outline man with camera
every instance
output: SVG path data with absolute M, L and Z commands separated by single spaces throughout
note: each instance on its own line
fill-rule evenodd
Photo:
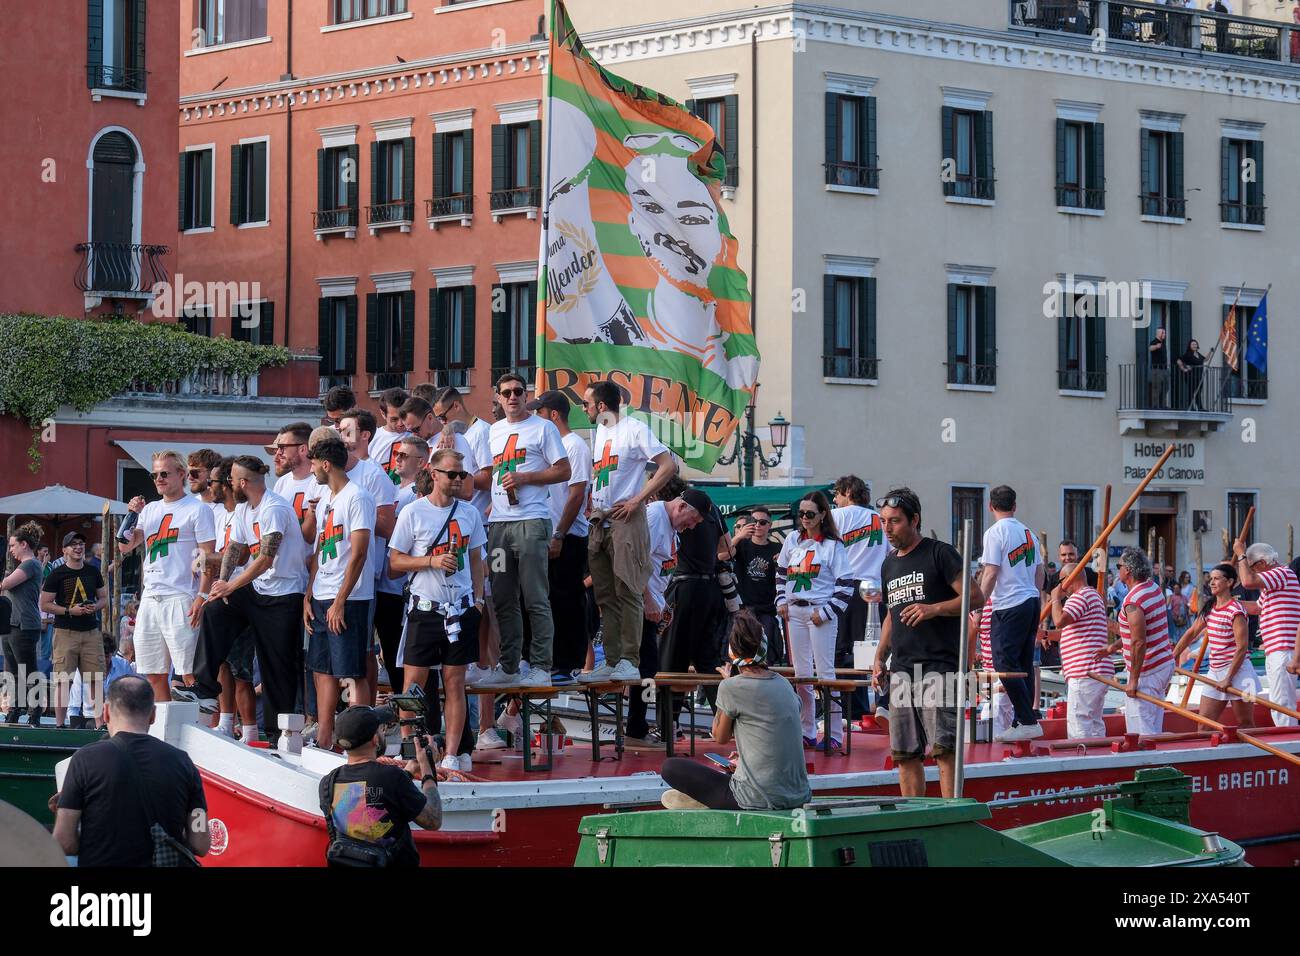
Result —
M 384 729 L 398 720 L 392 709 L 353 705 L 337 717 L 334 735 L 346 754 L 346 763 L 322 777 L 319 789 L 320 805 L 326 821 L 329 840 L 326 856 L 328 865 L 338 867 L 417 867 L 420 861 L 409 826 L 413 822 L 428 831 L 441 827 L 442 807 L 435 774 L 436 744 L 426 737 L 415 748 L 415 760 L 405 768 L 384 755 L 386 745 Z

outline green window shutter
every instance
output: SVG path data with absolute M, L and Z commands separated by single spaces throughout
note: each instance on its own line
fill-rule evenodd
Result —
M 345 358 L 346 368 L 338 371 L 342 374 L 352 375 L 356 372 L 357 366 L 356 354 L 358 318 L 358 298 L 355 294 L 347 297 L 346 304 L 346 329 Z
M 442 133 L 434 133 L 432 144 L 433 182 L 433 194 L 435 198 L 441 198 L 449 195 L 449 179 L 447 141 L 448 134 Z
M 980 306 L 977 316 L 978 364 L 985 366 L 984 377 L 978 384 L 996 385 L 996 287 L 988 286 L 980 289 L 978 298 Z
M 993 112 L 987 110 L 976 114 L 975 132 L 977 145 L 977 176 L 986 180 L 982 197 L 991 200 L 995 199 L 994 162 Z
M 1140 132 L 1140 192 L 1144 197 L 1149 194 L 1153 171 L 1150 164 L 1150 130 L 1143 128 Z M 1147 207 L 1144 201 L 1143 206 L 1143 213 L 1147 215 Z
M 407 137 L 402 140 L 403 158 L 403 175 L 401 200 L 406 203 L 414 204 L 415 180 L 415 141 L 413 137 Z M 403 218 L 413 218 L 413 209 L 408 216 Z
M 508 318 L 509 295 L 506 287 L 495 283 L 492 287 L 493 310 L 491 314 L 491 366 L 493 370 L 503 368 L 511 364 Z M 503 309 L 498 312 L 495 307 L 498 302 L 502 303 Z
M 1180 132 L 1169 133 L 1170 145 L 1170 166 L 1169 177 L 1171 198 L 1180 199 L 1184 198 L 1184 134 Z
M 269 174 L 267 141 L 253 143 L 252 156 L 250 213 L 249 222 L 261 222 L 269 220 L 267 185 Z
M 1067 372 L 1067 364 L 1069 353 L 1069 345 L 1070 319 L 1066 313 L 1064 298 L 1063 295 L 1059 302 L 1060 315 L 1058 317 L 1058 372 L 1063 373 Z M 1067 387 L 1067 378 L 1062 373 L 1058 378 L 1058 387 Z
M 209 149 L 200 152 L 200 184 L 201 194 L 199 198 L 200 202 L 200 220 L 196 225 L 204 227 L 213 226 L 212 194 L 212 188 L 214 172 L 213 165 L 215 149 Z
M 1220 142 L 1221 175 L 1220 190 L 1220 202 L 1223 203 L 1229 200 L 1232 178 L 1234 174 L 1232 159 L 1232 147 L 1231 140 L 1226 137 L 1221 137 Z M 1228 211 L 1221 206 L 1221 221 L 1228 221 Z
M 1264 203 L 1264 160 L 1263 153 L 1265 144 L 1261 141 L 1248 141 L 1247 146 L 1247 155 L 1254 163 L 1255 181 L 1246 184 L 1247 201 L 1249 205 L 1262 207 Z
M 1174 319 L 1177 324 L 1178 339 L 1184 350 L 1192 337 L 1192 303 L 1188 300 L 1175 303 Z
M 442 292 L 436 288 L 431 288 L 429 296 L 429 346 L 428 361 L 430 370 L 436 371 L 447 367 L 447 346 L 445 324 L 441 316 L 442 310 Z
M 473 196 L 473 143 L 474 137 L 472 128 L 462 132 L 463 150 L 463 163 L 462 172 L 464 195 Z
M 178 229 L 182 232 L 191 227 L 187 218 L 188 194 L 188 153 L 183 151 L 179 154 L 178 201 Z
M 371 172 L 369 204 L 376 205 L 384 201 L 381 191 L 381 178 L 380 143 L 376 141 L 370 144 L 370 158 Z
M 869 96 L 864 99 L 860 127 L 862 138 L 862 162 L 871 167 L 878 167 L 877 104 L 877 97 Z
M 359 144 L 352 144 L 347 147 L 347 158 L 350 162 L 351 173 L 347 183 L 346 206 L 356 214 L 359 210 Z M 343 197 L 337 197 L 336 201 L 341 207 Z M 354 219 L 354 224 L 359 223 L 359 219 Z
M 861 316 L 862 326 L 860 338 L 862 345 L 862 352 L 858 357 L 862 359 L 873 359 L 877 358 L 876 339 L 876 278 L 863 278 L 862 283 L 862 303 Z
M 836 279 L 835 275 L 825 275 L 823 287 L 823 375 L 834 375 L 835 335 L 836 306 L 835 285 Z
M 957 359 L 957 303 L 958 285 L 949 283 L 947 287 L 947 382 L 954 383 L 958 382 Z
M 1086 320 L 1087 324 L 1088 359 L 1086 371 L 1092 376 L 1095 390 L 1106 391 L 1107 358 L 1106 339 L 1106 320 L 1104 316 L 1091 316 Z
M 685 108 L 690 114 L 699 118 L 701 114 L 697 111 L 696 102 L 694 99 L 687 99 L 683 104 Z
M 1093 208 L 1105 209 L 1105 160 L 1104 123 L 1091 123 L 1086 128 L 1086 150 L 1089 160 L 1087 175 L 1087 187 L 1099 191 L 1093 199 Z
M 529 186 L 540 187 L 542 183 L 541 176 L 542 135 L 540 119 L 528 123 L 529 133 Z
M 839 120 L 839 94 L 828 92 L 824 94 L 825 112 L 825 184 L 833 184 L 837 182 L 835 165 L 839 157 L 839 139 L 840 135 Z
M 133 20 L 132 27 L 132 53 L 131 68 L 137 71 L 134 78 L 134 88 L 140 93 L 146 92 L 146 0 L 136 0 L 132 7 Z
M 274 345 L 274 303 L 270 301 L 260 303 L 260 315 L 259 338 L 258 345 Z
M 955 147 L 953 129 L 955 109 L 945 105 L 941 111 L 942 147 L 942 161 L 952 160 L 955 164 L 956 158 L 954 153 Z M 942 185 L 944 196 L 950 196 L 955 195 L 955 182 L 943 181 Z
M 87 84 L 90 89 L 100 86 L 102 81 L 103 46 L 103 0 L 88 0 L 87 50 Z
M 1056 184 L 1059 188 L 1065 184 L 1067 160 L 1066 151 L 1066 131 L 1067 121 L 1057 117 L 1056 122 Z M 1061 195 L 1058 189 L 1058 196 L 1057 203 L 1060 204 Z
M 401 355 L 402 367 L 397 371 L 412 372 L 414 365 L 414 350 L 415 304 L 416 298 L 414 290 L 409 290 L 402 293 L 401 304 Z
M 739 157 L 739 141 L 738 96 L 733 94 L 724 97 L 723 107 L 725 138 L 723 145 L 727 169 L 726 184 L 733 186 L 738 185 Z
M 366 355 L 365 368 L 368 373 L 380 372 L 379 354 L 378 297 L 377 293 L 367 293 L 366 298 L 366 319 L 367 323 L 366 334 Z
M 475 364 L 475 325 L 476 291 L 474 286 L 470 285 L 462 287 L 462 359 L 465 367 L 473 368 Z
M 320 376 L 326 376 L 336 373 L 332 366 L 332 357 L 334 353 L 332 310 L 332 300 L 328 298 L 319 298 L 318 303 L 318 350 L 320 354 L 319 371 Z
M 317 149 L 317 211 L 322 212 L 328 208 L 328 202 L 327 191 L 329 183 L 329 178 L 327 170 L 327 151 L 323 149 Z
M 241 214 L 243 189 L 242 146 L 237 144 L 230 147 L 230 154 L 231 158 L 230 195 L 230 223 L 238 225 L 248 220 L 244 219 Z
M 508 170 L 508 158 L 509 149 L 508 136 L 509 126 L 497 124 L 492 126 L 491 131 L 492 165 L 492 191 L 506 190 L 509 181 Z

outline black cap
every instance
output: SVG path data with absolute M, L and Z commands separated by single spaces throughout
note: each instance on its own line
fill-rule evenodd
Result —
M 571 403 L 566 395 L 558 390 L 548 390 L 526 404 L 526 410 L 535 411 L 543 408 L 554 411 L 567 416 L 571 409 Z
M 696 488 L 688 488 L 681 494 L 680 498 L 706 518 L 710 515 L 712 508 L 712 501 L 706 493 Z
M 78 539 L 82 540 L 83 543 L 86 543 L 86 538 L 81 532 L 75 531 L 66 533 L 63 539 L 62 546 L 66 548 L 74 541 Z
M 343 750 L 351 750 L 369 743 L 379 731 L 382 726 L 396 722 L 397 718 L 395 712 L 389 708 L 374 708 L 367 706 L 351 706 L 337 716 L 335 723 L 335 737 L 338 744 Z

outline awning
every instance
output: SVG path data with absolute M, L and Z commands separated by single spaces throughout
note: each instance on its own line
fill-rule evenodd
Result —
M 64 516 L 100 515 L 107 500 L 110 506 L 110 514 L 125 515 L 128 509 L 125 503 L 93 495 L 56 484 L 42 489 L 0 498 L 0 514 L 59 517 Z
M 773 519 L 777 520 L 788 517 L 794 505 L 809 493 L 820 490 L 830 498 L 831 484 L 813 485 L 760 485 L 756 486 L 712 485 L 697 482 L 695 486 L 706 492 L 730 523 L 736 513 L 759 505 L 770 509 Z
M 204 442 L 182 442 L 161 439 L 154 441 L 128 441 L 118 440 L 113 442 L 148 472 L 152 467 L 152 456 L 157 452 L 163 450 L 174 450 L 186 458 L 192 453 L 204 448 L 210 448 L 224 457 L 235 457 L 249 455 L 256 457 L 266 463 L 269 467 L 273 465 L 272 457 L 259 445 L 232 444 Z

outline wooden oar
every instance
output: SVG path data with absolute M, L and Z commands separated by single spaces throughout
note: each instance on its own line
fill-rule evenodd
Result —
M 1192 671 L 1199 672 L 1208 647 L 1208 633 L 1203 633 Z M 1251 526 L 1255 510 L 1254 506 L 1250 506 L 1237 539 L 1237 543 L 1242 543 Z M 1190 699 L 1193 684 L 1190 680 L 1186 686 L 1181 703 L 1182 707 L 1187 707 Z
M 1088 550 L 1082 555 L 1074 570 L 1060 582 L 1063 592 L 1083 570 L 1093 554 L 1115 529 L 1123 518 L 1138 500 L 1147 486 L 1161 470 L 1175 449 L 1175 443 L 1170 442 L 1162 455 L 1139 483 L 1128 499 L 1106 525 Z M 1040 625 L 1051 612 L 1050 602 L 1040 613 Z
M 1300 720 L 1300 712 L 1257 696 L 1248 696 L 1237 688 L 1229 686 L 1227 692 L 1241 699 L 1264 706 L 1269 709 Z M 1188 671 L 1182 668 L 1176 668 L 1176 673 L 1194 680 L 1214 686 L 1218 689 L 1218 683 L 1212 680 L 1208 676 Z
M 1135 696 L 1139 699 L 1154 704 L 1171 713 L 1177 714 L 1200 724 L 1222 732 L 1228 732 L 1228 726 L 1157 697 L 1138 691 Z M 1272 746 L 1237 729 L 1235 734 L 1238 740 L 1245 742 L 1300 767 L 1300 757 Z M 1126 686 L 1110 678 L 1090 673 L 1092 678 L 1117 690 L 1127 693 Z
M 1104 603 L 1106 596 L 1106 588 L 1105 579 L 1108 572 L 1108 537 L 1102 536 L 1100 543 L 1099 553 L 1102 560 L 1097 579 L 1097 590 Z M 1103 508 L 1103 521 L 1109 522 L 1110 514 L 1112 486 L 1107 484 L 1104 491 Z

